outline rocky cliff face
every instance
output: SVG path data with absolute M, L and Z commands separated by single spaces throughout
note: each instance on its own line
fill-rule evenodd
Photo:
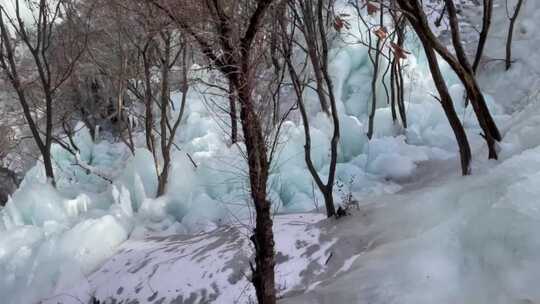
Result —
M 16 173 L 8 169 L 0 167 L 0 206 L 3 206 L 7 202 L 8 196 L 12 194 L 18 187 L 20 180 Z

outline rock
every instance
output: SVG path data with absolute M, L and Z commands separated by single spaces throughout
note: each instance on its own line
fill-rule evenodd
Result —
M 7 201 L 9 196 L 15 192 L 18 187 L 20 180 L 16 173 L 6 168 L 0 167 L 0 206 L 4 206 Z

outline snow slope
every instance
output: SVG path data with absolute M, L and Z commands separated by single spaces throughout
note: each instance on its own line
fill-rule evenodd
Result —
M 249 263 L 251 256 L 249 233 L 245 226 L 236 226 L 219 228 L 211 232 L 194 236 L 180 235 L 173 235 L 162 237 L 151 237 L 140 240 L 129 241 L 122 245 L 114 257 L 109 260 L 90 276 L 85 284 L 76 283 L 74 288 L 49 299 L 43 303 L 71 303 L 74 296 L 83 302 L 88 301 L 89 294 L 93 294 L 99 299 L 107 301 L 148 303 L 152 302 L 161 303 L 246 303 L 254 300 L 255 295 L 249 279 Z M 326 249 L 331 246 L 333 242 L 318 244 L 321 237 L 317 224 L 324 216 L 317 214 L 282 215 L 276 219 L 275 231 L 278 236 L 277 249 L 277 265 L 278 288 L 283 291 L 302 283 L 302 273 L 309 269 L 316 271 L 322 270 L 327 259 Z

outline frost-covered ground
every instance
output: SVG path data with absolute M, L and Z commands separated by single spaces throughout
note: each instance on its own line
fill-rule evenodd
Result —
M 175 235 L 148 238 L 130 241 L 121 246 L 116 254 L 81 284 L 75 280 L 75 288 L 69 289 L 49 299 L 44 303 L 71 303 L 74 296 L 83 301 L 87 301 L 89 292 L 93 290 L 96 297 L 103 300 L 132 303 L 156 302 L 161 303 L 206 303 L 214 301 L 218 303 L 246 303 L 254 300 L 254 293 L 249 278 L 249 265 L 251 254 L 249 231 L 242 224 L 229 227 L 223 227 L 208 233 L 199 234 L 195 236 Z M 325 264 L 330 257 L 328 250 L 337 240 L 324 240 L 326 236 L 321 235 L 321 221 L 324 216 L 317 214 L 297 214 L 276 217 L 275 230 L 277 237 L 277 268 L 278 288 L 283 292 L 297 286 L 307 284 L 303 272 L 319 273 L 325 268 Z
M 458 112 L 464 121 L 474 152 L 473 177 L 460 178 L 454 138 L 438 102 L 429 94 L 434 90 L 421 50 L 412 40 L 408 48 L 415 54 L 407 60 L 407 112 L 410 125 L 407 130 L 393 124 L 381 87 L 374 139 L 368 143 L 366 133 L 371 67 L 364 47 L 347 44 L 349 36 L 335 46 L 332 63 L 343 131 L 336 195 L 339 201 L 350 193 L 360 202 L 358 210 L 342 221 L 326 220 L 316 211 L 323 202 L 304 167 L 302 126 L 294 115 L 285 124 L 270 179 L 270 196 L 276 211 L 277 280 L 282 303 L 540 303 L 537 283 L 540 278 L 540 239 L 536 234 L 540 227 L 540 207 L 538 203 L 540 172 L 540 106 L 537 93 L 540 80 L 540 61 L 535 51 L 540 45 L 539 25 L 540 4 L 529 0 L 516 32 L 514 68 L 505 73 L 501 61 L 486 61 L 480 77 L 491 109 L 504 134 L 500 161 L 486 161 L 487 153 L 471 109 L 463 106 L 463 90 L 444 66 Z M 208 88 L 198 87 L 189 94 L 186 118 L 180 130 L 177 145 L 183 149 L 175 153 L 170 185 L 165 196 L 155 200 L 156 181 L 151 154 L 140 148 L 133 157 L 122 144 L 92 143 L 84 129 L 75 138 L 82 152 L 78 158 L 90 172 L 80 167 L 71 155 L 57 147 L 53 151 L 58 179 L 57 191 L 44 182 L 40 164 L 28 173 L 22 185 L 0 214 L 0 294 L 5 304 L 50 303 L 83 303 L 94 295 L 102 300 L 130 303 L 249 303 L 254 293 L 248 281 L 252 250 L 249 238 L 251 211 L 248 203 L 245 162 L 238 147 L 229 145 L 219 119 L 202 97 Z M 311 102 L 315 165 L 320 172 L 327 172 L 329 120 L 317 111 L 314 97 Z M 506 10 L 498 0 L 493 32 L 486 51 L 489 58 L 502 58 Z M 362 29 L 351 19 L 353 33 Z M 196 168 L 185 153 L 193 158 Z

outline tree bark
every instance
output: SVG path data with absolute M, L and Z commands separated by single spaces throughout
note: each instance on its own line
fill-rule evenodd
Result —
M 170 153 L 170 147 L 168 144 L 168 136 L 169 132 L 168 125 L 168 111 L 170 99 L 169 78 L 169 74 L 171 55 L 171 35 L 167 31 L 161 34 L 164 45 L 164 54 L 161 63 L 161 81 L 160 104 L 161 113 L 160 114 L 160 140 L 161 152 L 163 160 L 163 165 L 158 178 L 158 184 L 157 197 L 164 195 L 167 183 L 168 183 L 169 169 L 171 160 Z
M 505 62 L 506 70 L 510 70 L 512 63 L 512 47 L 514 28 L 523 4 L 523 0 L 518 0 L 518 2 L 514 11 L 514 13 L 510 19 L 510 23 L 507 37 L 506 46 L 506 53 Z
M 453 45 L 456 52 L 456 55 L 459 62 L 469 73 L 473 73 L 473 71 L 466 54 L 465 50 L 461 41 L 461 36 L 458 18 L 457 15 L 457 10 L 454 3 L 454 0 L 445 0 L 447 10 L 449 17 L 449 21 L 451 29 L 451 33 Z
M 253 275 L 253 283 L 255 287 L 259 304 L 268 304 L 276 303 L 274 269 L 275 265 L 274 254 L 274 247 L 271 212 L 271 204 L 266 198 L 267 189 L 268 169 L 266 145 L 264 139 L 260 119 L 254 109 L 251 94 L 251 86 L 248 78 L 247 66 L 244 65 L 243 72 L 237 88 L 241 107 L 240 114 L 248 160 L 251 194 L 256 210 L 256 225 L 253 238 L 256 251 L 255 265 Z
M 369 57 L 372 63 L 373 67 L 373 73 L 372 77 L 371 86 L 372 101 L 368 124 L 368 130 L 367 137 L 371 140 L 373 135 L 374 129 L 374 123 L 377 105 L 377 83 L 379 76 L 380 57 L 382 52 L 381 48 L 382 38 L 377 36 L 376 48 L 375 52 L 375 58 L 372 57 L 371 52 L 371 31 L 368 33 L 369 37 Z M 384 19 L 384 4 L 381 0 L 380 7 L 380 18 L 379 27 L 382 28 Z M 384 82 L 384 79 L 381 81 Z
M 231 143 L 235 145 L 238 141 L 238 126 L 237 117 L 236 98 L 236 94 L 233 83 L 229 83 L 229 109 L 230 113 L 231 133 Z
M 430 46 L 429 41 L 422 40 L 422 42 L 428 61 L 433 80 L 439 93 L 440 101 L 446 116 L 452 128 L 458 144 L 460 154 L 462 173 L 464 175 L 469 175 L 470 173 L 471 149 L 463 126 L 455 110 L 452 99 L 439 67 L 438 61 L 434 49 Z
M 390 64 L 391 68 L 390 73 L 390 104 L 392 119 L 394 123 L 397 123 L 396 99 L 397 97 L 396 87 L 397 61 L 398 59 L 394 57 L 391 62 Z
M 301 11 L 302 9 L 303 25 L 303 31 L 306 38 L 307 50 L 310 60 L 317 85 L 316 90 L 322 111 L 328 115 L 330 115 L 330 108 L 327 99 L 327 95 L 322 85 L 324 82 L 324 77 L 322 73 L 321 60 L 319 51 L 316 47 L 317 41 L 312 39 L 317 39 L 318 36 L 317 19 L 314 12 L 315 6 L 311 1 L 300 1 Z M 322 38 L 326 40 L 326 37 Z
M 478 45 L 473 66 L 473 72 L 476 73 L 479 67 L 481 61 L 491 25 L 493 8 L 493 0 L 483 0 L 483 10 L 482 29 L 480 33 Z
M 148 42 L 144 49 L 141 53 L 143 62 L 144 76 L 144 84 L 145 92 L 144 90 L 145 113 L 145 136 L 147 149 L 155 156 L 155 149 L 153 131 L 154 122 L 153 113 L 153 96 L 151 78 L 151 69 L 150 56 L 149 52 L 151 51 L 149 45 L 150 42 Z
M 408 125 L 405 104 L 404 84 L 403 73 L 403 68 L 401 62 L 398 57 L 396 67 L 397 78 L 396 79 L 397 99 L 399 112 L 403 128 L 407 129 Z M 404 48 L 405 40 L 404 26 L 405 20 L 401 18 L 397 23 L 397 29 L 398 41 L 397 43 L 400 48 Z
M 377 105 L 377 81 L 379 77 L 380 48 L 381 40 L 382 39 L 378 38 L 376 46 L 376 52 L 375 57 L 372 62 L 373 64 L 373 74 L 371 82 L 371 88 L 372 100 L 370 112 L 369 116 L 368 129 L 367 137 L 371 140 L 373 136 L 374 128 L 374 123 Z

